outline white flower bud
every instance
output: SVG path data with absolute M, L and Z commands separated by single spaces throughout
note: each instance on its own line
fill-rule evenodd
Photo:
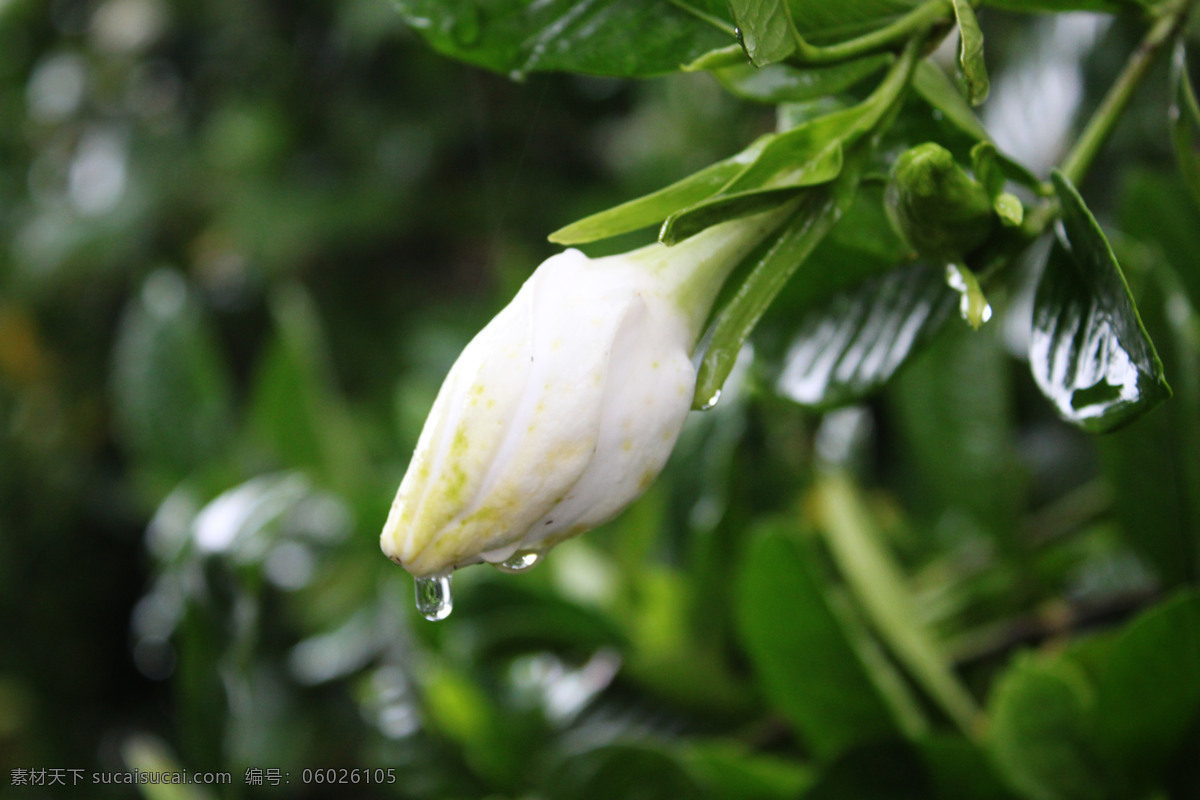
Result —
M 545 260 L 514 298 L 466 347 L 442 385 L 381 535 L 382 551 L 418 578 L 444 574 L 455 568 L 480 561 L 503 562 L 518 551 L 540 551 L 614 517 L 647 488 L 664 466 L 691 405 L 696 375 L 691 356 L 701 327 L 724 277 L 769 228 L 773 214 L 718 225 L 670 249 L 657 244 L 626 254 L 593 260 L 573 248 Z

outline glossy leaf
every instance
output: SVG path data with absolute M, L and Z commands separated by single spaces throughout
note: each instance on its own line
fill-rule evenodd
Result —
M 855 107 L 820 116 L 774 137 L 767 142 L 753 163 L 725 187 L 724 192 L 731 193 L 761 188 L 774 188 L 810 185 L 832 179 L 840 171 L 843 145 L 852 141 L 870 128 L 878 118 L 874 103 L 868 101 Z M 836 165 L 837 171 L 830 169 Z
M 818 187 L 807 192 L 799 209 L 782 231 L 757 258 L 749 273 L 742 281 L 735 294 L 717 311 L 708 345 L 699 367 L 693 404 L 695 408 L 708 408 L 719 393 L 735 363 L 739 352 L 755 326 L 792 275 L 836 223 L 850 203 L 850 197 L 839 197 L 829 187 Z
M 793 23 L 804 37 L 816 40 L 844 39 L 883 26 L 920 4 L 920 0 L 855 0 L 851 2 L 829 2 L 825 0 L 788 0 L 788 6 Z
M 949 318 L 956 294 L 947 288 L 940 268 L 920 264 L 899 268 L 840 293 L 808 311 L 800 319 L 776 386 L 779 393 L 802 405 L 822 409 L 854 403 L 882 386 Z
M 1196 203 L 1200 205 L 1200 108 L 1188 70 L 1185 45 L 1181 39 L 1176 45 L 1172 66 L 1172 78 L 1173 96 L 1170 112 L 1172 142 L 1180 175 Z
M 989 92 L 989 82 L 983 54 L 983 36 L 976 17 L 968 0 L 952 0 L 960 34 L 959 64 L 967 87 L 968 102 L 973 106 L 978 106 L 985 100 Z
M 786 0 L 730 0 L 729 6 L 746 52 L 754 66 L 760 67 L 785 59 L 794 51 L 796 44 L 788 11 Z
M 681 67 L 684 72 L 709 71 L 716 71 L 737 66 L 745 66 L 748 60 L 744 49 L 740 44 L 732 44 L 709 51 Z
M 763 213 L 779 207 L 794 199 L 800 190 L 799 186 L 786 188 L 750 191 L 735 194 L 718 196 L 672 215 L 663 224 L 658 239 L 670 247 L 714 225 L 742 217 Z M 840 168 L 840 150 L 836 165 Z
M 712 74 L 728 91 L 741 98 L 768 104 L 814 100 L 837 94 L 857 84 L 886 66 L 893 58 L 888 54 L 878 54 L 827 66 L 800 68 L 785 64 L 773 64 L 758 68 L 748 65 L 731 66 L 714 70 Z
M 1055 172 L 1054 183 L 1063 208 L 1063 219 L 1037 290 L 1030 348 L 1030 366 L 1041 391 L 1052 401 L 1064 419 L 1094 433 L 1112 430 L 1132 421 L 1170 396 L 1160 360 L 1143 326 L 1117 261 L 1101 230 L 1075 190 L 1064 177 Z
M 1174 754 L 1178 753 L 1185 733 L 1200 713 L 1200 596 L 1193 591 L 1180 594 L 1143 614 L 1115 638 L 1097 675 L 1094 727 L 1097 750 L 1126 796 L 1138 796 L 1151 783 Z
M 659 240 L 668 245 L 673 245 L 713 225 L 736 218 L 764 212 L 780 206 L 795 197 L 800 188 L 832 181 L 842 170 L 842 149 L 835 143 L 834 147 L 825 149 L 806 161 L 797 170 L 778 174 L 763 187 L 746 191 L 722 193 L 693 207 L 682 210 L 668 217 L 660 233 Z
M 517 77 L 533 71 L 565 70 L 591 74 L 630 77 L 668 73 L 712 50 L 730 44 L 730 37 L 701 17 L 670 3 L 646 3 L 641 0 L 552 0 L 535 4 L 522 0 L 470 0 L 450 4 L 441 0 L 397 0 L 396 4 L 405 20 L 436 49 L 443 54 Z M 721 4 L 695 3 L 704 14 L 721 14 Z
M 660 223 L 673 213 L 697 204 L 716 193 L 752 164 L 773 136 L 761 137 L 740 153 L 710 166 L 665 188 L 590 216 L 559 229 L 548 236 L 551 241 L 562 244 L 574 244 L 590 242 Z
M 1105 782 L 1095 755 L 1088 745 L 1089 731 L 1086 710 L 1091 690 L 1082 671 L 1069 660 L 1043 661 L 1027 658 L 1019 661 L 998 681 L 989 705 L 991 724 L 987 746 L 1004 779 L 1029 800 L 1098 800 L 1106 796 Z
M 748 654 L 768 699 L 819 756 L 830 757 L 856 744 L 894 735 L 899 730 L 886 701 L 845 629 L 827 593 L 828 588 L 801 547 L 788 536 L 782 523 L 768 526 L 750 545 L 737 577 L 736 607 L 738 626 Z

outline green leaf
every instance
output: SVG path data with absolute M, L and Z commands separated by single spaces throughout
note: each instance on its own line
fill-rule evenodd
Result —
M 146 735 L 135 735 L 125 742 L 121 749 L 123 759 L 130 770 L 159 775 L 178 774 L 184 772 L 184 768 L 175 755 L 159 740 Z M 175 784 L 164 782 L 139 784 L 138 788 L 142 796 L 148 800 L 212 800 L 213 795 L 199 785 L 185 784 Z
M 1030 349 L 1030 366 L 1040 389 L 1053 402 L 1063 418 L 1091 432 L 1105 432 L 1129 423 L 1170 396 L 1159 358 L 1146 333 L 1122 273 L 1103 233 L 1073 186 L 1057 171 L 1052 177 L 1064 213 L 1057 237 L 1037 289 Z
M 951 665 L 933 635 L 918 620 L 915 601 L 903 575 L 890 554 L 879 542 L 875 524 L 865 512 L 866 504 L 845 474 L 832 473 L 822 478 L 816 488 L 821 530 L 840 572 L 865 611 L 873 626 L 900 663 L 905 666 L 921 687 L 965 733 L 973 730 L 978 711 L 974 700 L 954 674 Z
M 1011 542 L 1017 523 L 1018 510 L 1028 506 L 1022 484 L 1028 467 L 1018 460 L 1011 433 L 1016 423 L 1012 400 L 1015 395 L 1009 359 L 1002 343 L 1002 328 L 993 324 L 975 332 L 960 324 L 951 324 L 891 383 L 890 412 L 903 445 L 906 481 L 910 489 L 906 504 L 930 526 L 938 525 L 953 529 L 956 536 L 970 536 L 977 542 L 982 538 L 1002 556 L 1024 551 Z
M 911 356 L 943 326 L 955 301 L 955 294 L 947 288 L 941 269 L 919 264 L 896 269 L 839 294 L 801 315 L 776 388 L 784 396 L 810 408 L 825 409 L 856 402 L 884 385 Z
M 439 0 L 395 0 L 401 14 L 410 25 L 436 49 L 446 55 L 519 78 L 530 72 L 556 70 L 625 77 L 645 76 L 668 73 L 714 49 L 730 44 L 731 36 L 704 19 L 705 14 L 720 13 L 720 4 L 702 2 L 696 14 L 667 2 L 646 3 L 641 0 L 548 0 L 534 4 L 525 0 L 466 0 L 450 3 Z
M 1187 233 L 1200 223 L 1200 216 L 1179 183 L 1143 172 L 1130 181 L 1121 201 L 1120 228 L 1126 235 L 1139 237 L 1122 240 L 1121 257 L 1140 283 L 1139 308 L 1148 330 L 1152 332 L 1166 371 L 1174 377 L 1172 401 L 1136 425 L 1103 438 L 1099 443 L 1102 465 L 1113 489 L 1113 512 L 1130 547 L 1154 570 L 1165 587 L 1200 580 L 1200 334 L 1200 317 L 1186 291 L 1183 279 L 1200 257 L 1200 243 Z
M 1004 779 L 1029 800 L 1098 800 L 1106 796 L 1106 788 L 1100 765 L 1087 743 L 1089 738 L 1087 707 L 1091 699 L 1091 690 L 1082 671 L 1067 658 L 1050 661 L 1022 658 L 995 685 L 989 707 L 991 723 L 987 746 Z
M 1182 38 L 1176 45 L 1173 59 L 1171 77 L 1173 89 L 1173 98 L 1170 111 L 1172 142 L 1180 175 L 1196 203 L 1200 204 L 1200 138 L 1200 107 L 1188 71 L 1185 46 Z
M 135 456 L 137 466 L 163 484 L 152 488 L 166 494 L 179 480 L 214 459 L 226 442 L 232 419 L 231 382 L 208 322 L 181 274 L 166 269 L 150 274 L 124 312 L 113 355 L 111 390 L 117 430 L 123 445 Z
M 1116 779 L 1127 781 L 1118 793 L 1123 796 L 1142 796 L 1142 790 L 1155 783 L 1165 765 L 1179 750 L 1183 737 L 1200 713 L 1200 596 L 1194 591 L 1182 593 L 1142 614 L 1119 634 L 1108 651 L 1096 683 L 1096 701 L 1093 720 L 1098 752 Z
M 812 788 L 800 796 L 805 800 L 861 800 L 865 798 L 886 798 L 890 800 L 929 800 L 933 788 L 925 766 L 911 746 L 904 741 L 881 741 L 863 745 L 841 755 L 822 774 Z
M 755 259 L 753 266 L 734 294 L 717 313 L 711 328 L 712 332 L 699 368 L 693 404 L 697 408 L 708 408 L 716 401 L 744 343 L 759 320 L 793 274 L 839 219 L 852 200 L 848 192 L 836 192 L 826 186 L 809 189 L 802 198 L 802 205 L 782 231 Z
M 735 741 L 722 739 L 710 741 L 689 741 L 683 754 L 685 763 L 707 789 L 710 797 L 722 800 L 792 800 L 813 781 L 812 768 L 790 758 L 756 753 Z
M 724 188 L 722 193 L 731 193 L 763 188 L 775 188 L 812 185 L 830 180 L 840 172 L 843 147 L 867 131 L 878 119 L 877 105 L 869 100 L 857 106 L 823 115 L 773 137 L 765 144 L 755 161 Z
M 841 147 L 835 142 L 833 147 L 825 148 L 799 163 L 793 171 L 775 173 L 762 187 L 738 192 L 730 192 L 728 188 L 717 196 L 671 215 L 664 223 L 659 238 L 664 244 L 673 245 L 713 225 L 733 219 L 760 213 L 773 209 L 794 198 L 800 188 L 830 182 L 840 173 L 843 164 Z M 735 179 L 730 186 L 741 184 L 740 179 Z
M 1131 10 L 1139 4 L 1134 0 L 1127 0 L 1123 3 L 1119 0 L 984 0 L 984 5 L 1022 13 L 1030 13 L 1041 12 L 1058 13 L 1070 11 L 1090 11 L 1113 14 Z
M 920 96 L 934 109 L 941 112 L 947 120 L 962 132 L 973 138 L 983 141 L 990 141 L 990 136 L 970 106 L 955 86 L 953 82 L 939 67 L 928 61 L 921 61 L 914 74 L 913 87 Z
M 920 4 L 920 0 L 854 0 L 850 2 L 830 2 L 826 0 L 787 0 L 792 21 L 798 31 L 807 39 L 832 41 L 846 39 L 861 33 L 882 27 Z
M 976 17 L 968 0 L 952 0 L 960 34 L 959 64 L 967 87 L 968 100 L 972 106 L 978 106 L 985 100 L 989 92 L 989 82 L 983 52 L 983 36 Z
M 746 66 L 747 56 L 743 47 L 739 44 L 731 44 L 708 52 L 681 67 L 684 72 L 711 71 L 717 71 L 727 68 Z
M 945 734 L 923 737 L 916 743 L 933 787 L 933 796 L 947 800 L 1014 800 L 1014 795 L 1001 781 L 994 766 L 978 744 L 966 738 Z
M 729 0 L 729 5 L 747 55 L 755 66 L 761 67 L 787 58 L 795 49 L 796 42 L 787 6 L 786 0 Z
M 759 138 L 742 152 L 716 163 L 688 177 L 657 191 L 590 216 L 559 229 L 548 236 L 551 241 L 562 244 L 574 244 L 590 242 L 660 223 L 673 213 L 697 204 L 718 192 L 754 162 L 775 135 L 768 135 Z
M 648 745 L 617 744 L 606 746 L 567 758 L 552 772 L 541 793 L 552 800 L 611 800 L 615 798 L 643 798 L 647 800 L 702 800 L 706 795 L 692 776 L 673 755 Z
M 743 64 L 714 70 L 712 74 L 725 89 L 743 99 L 770 104 L 816 100 L 843 92 L 891 63 L 892 56 L 888 54 L 877 54 L 845 62 L 822 67 L 800 68 L 784 64 L 773 64 L 758 68 Z
M 828 758 L 857 744 L 896 735 L 899 725 L 861 653 L 856 648 L 830 598 L 826 584 L 815 571 L 812 557 L 788 535 L 787 522 L 768 524 L 751 543 L 737 575 L 735 604 L 739 631 L 764 692 L 775 709 L 787 719 L 817 756 Z
M 720 195 L 672 215 L 665 221 L 658 238 L 664 244 L 672 246 L 714 225 L 739 218 L 766 212 L 779 207 L 794 199 L 800 191 L 800 187 L 789 187 L 781 189 L 755 190 L 729 195 Z M 840 150 L 836 165 L 840 169 Z
M 353 418 L 339 390 L 318 313 L 312 299 L 301 286 L 293 284 L 281 286 L 270 299 L 277 335 L 269 344 L 257 373 L 251 401 L 250 423 L 253 429 L 285 465 L 308 469 L 338 487 L 348 489 L 364 484 L 364 467 L 368 460 Z

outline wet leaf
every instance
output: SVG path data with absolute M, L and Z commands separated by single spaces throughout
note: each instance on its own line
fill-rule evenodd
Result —
M 946 285 L 942 269 L 919 264 L 899 268 L 838 294 L 801 316 L 776 386 L 781 395 L 803 405 L 823 410 L 857 401 L 884 385 L 915 352 L 944 325 L 957 297 Z
M 646 3 L 641 0 L 550 0 L 534 4 L 523 0 L 468 0 L 449 4 L 440 0 L 396 0 L 400 13 L 410 25 L 436 49 L 444 54 L 518 78 L 529 72 L 558 70 L 624 77 L 656 75 L 670 72 L 712 50 L 730 44 L 730 36 L 702 18 L 703 13 L 723 17 L 723 4 L 706 2 L 693 3 L 702 14 L 694 14 L 672 3 Z
M 712 332 L 699 368 L 693 404 L 694 408 L 706 408 L 718 394 L 735 363 L 740 350 L 758 322 L 790 278 L 839 219 L 851 202 L 851 197 L 838 197 L 829 187 L 818 187 L 807 192 L 799 209 L 777 237 L 755 256 L 755 263 L 734 294 L 718 311 L 711 326 Z
M 660 190 L 587 217 L 557 230 L 548 237 L 553 242 L 564 244 L 579 244 L 606 238 L 660 223 L 673 213 L 701 202 L 718 192 L 752 164 L 773 136 L 763 136 L 736 155 L 713 164 L 706 168 Z
M 899 725 L 861 653 L 856 648 L 828 594 L 829 588 L 816 572 L 812 560 L 801 546 L 788 536 L 785 524 L 768 525 L 749 547 L 737 577 L 736 608 L 739 631 L 766 696 L 819 756 L 830 757 L 859 743 L 895 735 Z
M 796 44 L 786 0 L 730 0 L 729 4 L 746 53 L 754 65 L 759 67 L 779 61 L 787 57 L 794 51 Z
M 983 52 L 983 36 L 976 17 L 968 0 L 952 0 L 960 34 L 959 64 L 966 84 L 968 101 L 973 106 L 977 106 L 984 102 L 989 92 L 989 82 Z
M 785 64 L 773 64 L 759 68 L 743 64 L 714 70 L 712 74 L 722 86 L 733 94 L 744 99 L 770 104 L 816 100 L 840 93 L 862 81 L 885 67 L 893 58 L 888 54 L 877 54 L 846 62 L 820 67 L 800 68 Z
M 1063 218 L 1037 290 L 1030 347 L 1030 366 L 1041 391 L 1052 401 L 1064 419 L 1091 432 L 1105 432 L 1129 423 L 1171 396 L 1160 361 L 1140 319 L 1124 277 L 1103 233 L 1077 192 L 1061 174 L 1055 173 L 1054 183 L 1063 208 Z

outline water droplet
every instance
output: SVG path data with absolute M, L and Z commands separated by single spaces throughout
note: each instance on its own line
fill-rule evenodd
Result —
M 447 618 L 453 609 L 450 575 L 444 575 L 416 579 L 415 586 L 416 605 L 421 614 L 429 621 L 438 621 Z
M 722 390 L 718 389 L 700 408 L 701 411 L 706 411 L 711 409 L 717 405 L 721 397 Z
M 508 74 L 509 79 L 517 83 L 524 83 L 527 78 L 527 71 L 520 69 L 513 69 Z
M 500 563 L 496 564 L 497 569 L 503 572 L 514 574 L 524 572 L 534 567 L 542 559 L 543 555 L 542 551 L 531 550 L 517 551 L 508 559 Z

